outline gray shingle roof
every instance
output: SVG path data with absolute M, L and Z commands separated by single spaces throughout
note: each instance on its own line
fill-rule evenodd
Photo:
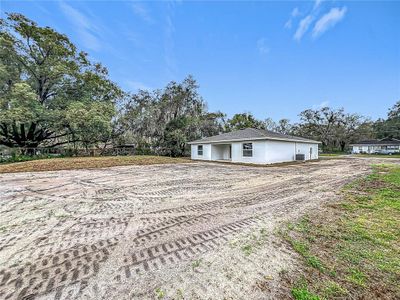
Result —
M 278 133 L 262 129 L 246 128 L 247 129 L 238 130 L 226 133 L 197 140 L 191 142 L 188 144 L 195 143 L 193 144 L 204 143 L 213 143 L 233 141 L 240 141 L 242 140 L 246 141 L 255 139 L 256 140 L 261 140 L 265 139 L 293 141 L 302 142 L 321 143 L 314 140 L 288 135 Z
M 392 145 L 400 145 L 400 140 L 396 139 L 388 138 L 383 138 L 385 139 L 375 140 L 365 140 L 361 141 L 351 144 L 352 146 L 355 145 L 377 145 L 381 146 Z

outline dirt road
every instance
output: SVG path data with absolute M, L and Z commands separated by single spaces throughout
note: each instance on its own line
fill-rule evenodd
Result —
M 0 175 L 0 299 L 141 299 L 146 298 L 183 299 L 268 299 L 281 292 L 279 284 L 279 274 L 295 267 L 296 255 L 285 246 L 273 232 L 285 221 L 292 220 L 311 209 L 318 209 L 322 203 L 340 198 L 340 187 L 353 179 L 370 171 L 371 163 L 378 163 L 377 159 L 350 158 L 329 160 L 285 167 L 254 167 L 207 163 L 116 167 L 107 169 L 8 174 Z

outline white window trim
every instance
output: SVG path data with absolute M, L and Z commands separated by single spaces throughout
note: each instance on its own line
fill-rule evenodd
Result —
M 241 146 L 242 150 L 241 148 L 242 152 L 241 150 L 242 154 L 242 158 L 251 158 L 255 155 L 252 154 L 254 154 L 253 143 L 251 142 L 247 142 L 249 143 L 242 143 L 242 148 Z M 244 155 L 244 150 L 245 152 L 244 145 L 247 144 L 251 144 L 251 151 L 251 156 L 248 156 Z M 250 150 L 250 149 L 245 149 L 248 151 Z
M 197 156 L 203 156 L 204 154 L 204 146 L 202 145 L 197 145 Z M 201 150 L 198 148 L 201 147 Z M 201 154 L 198 153 L 201 151 Z

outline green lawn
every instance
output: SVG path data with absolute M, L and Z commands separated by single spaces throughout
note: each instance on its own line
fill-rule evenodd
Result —
M 400 158 L 400 154 L 385 155 L 383 154 L 352 154 L 353 156 L 360 157 L 369 157 L 386 158 Z M 321 157 L 337 157 L 343 155 L 348 155 L 348 153 L 322 153 L 318 155 Z
M 353 154 L 354 156 L 361 157 L 370 157 L 387 158 L 400 158 L 400 154 L 394 154 L 390 155 L 384 154 Z
M 347 153 L 322 153 L 320 154 L 319 155 L 319 156 L 326 157 L 334 157 L 344 155 Z
M 324 160 L 329 159 L 341 159 L 346 158 L 344 157 L 348 154 L 344 153 L 321 153 L 323 154 L 319 154 L 319 158 Z
M 299 253 L 302 258 L 303 267 L 296 273 L 289 274 L 289 282 L 293 282 L 291 289 L 293 297 L 298 300 L 317 299 L 335 299 L 339 298 L 354 299 L 400 299 L 400 166 L 390 165 L 376 165 L 372 174 L 345 187 L 343 191 L 344 199 L 341 203 L 329 206 L 319 214 L 306 217 L 293 224 L 289 224 L 282 233 L 285 239 L 295 251 Z

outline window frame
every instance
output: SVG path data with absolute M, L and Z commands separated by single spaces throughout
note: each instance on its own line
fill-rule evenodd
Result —
M 399 146 L 395 145 L 388 145 L 387 148 L 387 150 L 399 150 Z
M 253 157 L 253 143 L 249 142 L 251 143 L 242 143 L 242 157 Z M 245 149 L 246 145 L 250 145 L 250 148 Z M 244 153 L 248 152 L 247 153 L 247 154 Z
M 203 145 L 197 145 L 197 156 L 203 156 L 204 150 L 204 149 Z

